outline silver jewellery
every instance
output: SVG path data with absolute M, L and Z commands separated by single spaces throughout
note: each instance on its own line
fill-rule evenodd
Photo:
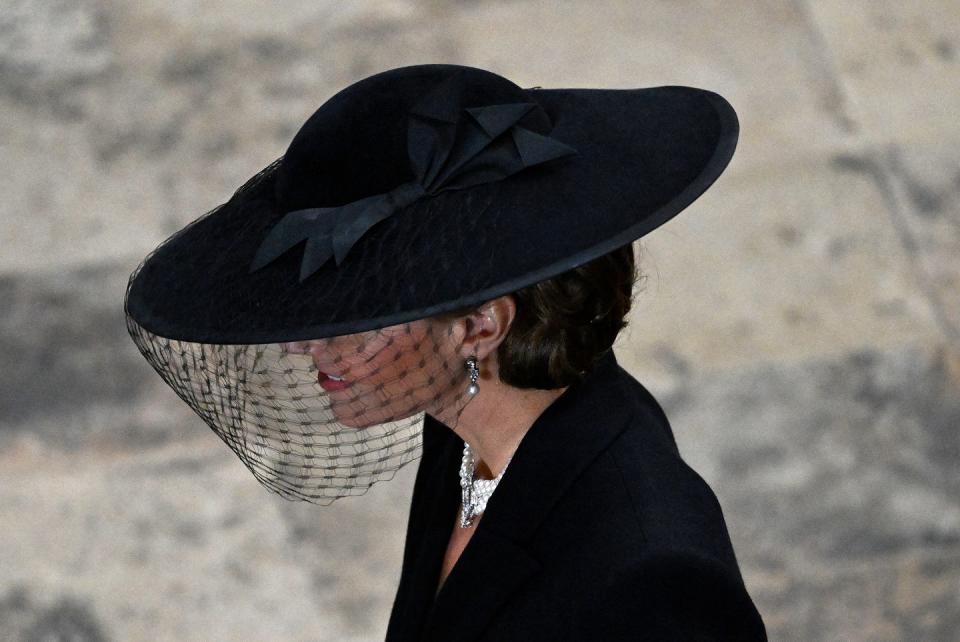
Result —
M 476 465 L 470 445 L 465 441 L 461 466 L 459 471 L 462 500 L 460 519 L 460 527 L 465 528 L 472 526 L 474 516 L 484 512 L 487 502 L 501 479 L 506 469 L 507 465 L 494 480 L 476 479 L 475 474 Z M 466 358 L 466 368 L 469 374 L 470 382 L 467 391 L 469 395 L 474 396 L 479 393 L 479 369 L 476 354 Z
M 489 480 L 475 478 L 475 463 L 472 451 L 469 445 L 465 441 L 462 461 L 460 469 L 460 482 L 462 494 L 462 503 L 460 517 L 460 528 L 466 528 L 472 526 L 474 517 L 484 512 L 488 501 L 499 483 L 512 459 L 512 455 L 496 478 Z
M 460 528 L 467 528 L 472 526 L 474 517 L 484 512 L 488 501 L 497 486 L 512 458 L 512 454 L 502 470 L 494 480 L 475 479 L 476 464 L 471 447 L 465 441 L 461 465 L 459 473 L 462 498 L 460 518 Z M 466 358 L 466 368 L 469 374 L 470 382 L 467 391 L 469 395 L 474 396 L 479 393 L 479 369 L 476 354 Z
M 470 383 L 466 392 L 472 396 L 476 395 L 479 391 L 478 379 L 479 377 L 479 369 L 477 363 L 477 357 L 474 355 L 467 357 L 465 365 L 469 375 Z

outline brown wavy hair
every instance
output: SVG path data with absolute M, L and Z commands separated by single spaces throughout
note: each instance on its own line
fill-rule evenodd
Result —
M 627 326 L 626 317 L 633 302 L 634 285 L 643 278 L 638 271 L 633 245 L 626 245 L 614 251 L 552 278 L 512 293 L 516 306 L 516 314 L 507 335 L 497 349 L 500 381 L 518 388 L 551 389 L 562 388 L 579 381 L 592 370 L 599 358 L 611 348 L 620 331 Z M 471 308 L 438 316 L 438 320 L 450 320 L 475 309 Z

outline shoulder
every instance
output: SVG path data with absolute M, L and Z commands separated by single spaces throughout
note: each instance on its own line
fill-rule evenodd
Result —
M 735 573 L 739 573 L 720 503 L 714 491 L 703 478 L 684 461 L 677 447 L 670 424 L 664 411 L 650 392 L 624 370 L 616 380 L 624 427 L 617 437 L 594 462 L 588 478 L 602 480 L 611 491 L 610 501 L 629 511 L 645 549 L 657 550 L 667 548 L 686 550 L 695 555 L 716 559 Z
M 597 639 L 611 640 L 662 639 L 762 641 L 767 639 L 763 621 L 737 575 L 732 575 L 726 565 L 688 550 L 664 549 L 649 552 L 640 559 L 623 567 L 613 579 L 609 591 L 615 601 L 626 600 L 631 608 L 613 609 L 606 605 L 591 620 Z
M 598 625 L 602 639 L 636 639 L 637 631 L 644 631 L 645 639 L 766 640 L 763 622 L 745 588 L 718 498 L 706 481 L 684 461 L 678 449 L 667 416 L 652 394 L 624 370 L 616 381 L 626 418 L 626 427 L 595 462 L 589 477 L 605 480 L 610 493 L 608 509 L 629 512 L 631 528 L 620 528 L 629 544 L 621 549 L 622 561 L 611 575 L 606 593 L 627 599 L 636 618 L 611 617 Z M 611 609 L 605 607 L 602 614 L 611 614 Z

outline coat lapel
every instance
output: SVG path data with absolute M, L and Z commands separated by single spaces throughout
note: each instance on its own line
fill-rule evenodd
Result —
M 422 513 L 412 514 L 407 537 L 422 531 L 422 536 L 416 546 L 405 551 L 404 570 L 391 616 L 387 640 L 410 641 L 419 640 L 432 610 L 442 562 L 460 500 L 458 481 L 459 460 L 456 456 L 457 447 L 462 448 L 462 442 L 447 427 L 427 414 L 424 427 L 424 460 L 421 465 L 426 464 L 429 452 L 437 448 L 437 457 L 431 457 L 431 469 L 422 472 L 424 476 L 422 487 L 418 481 L 415 492 L 430 496 L 421 498 L 426 504 Z
M 488 530 L 482 529 L 483 520 L 479 521 L 476 531 L 445 582 L 437 597 L 430 614 L 424 640 L 442 642 L 476 640 L 486 627 L 490 619 L 509 598 L 532 575 L 540 569 L 540 563 L 514 542 Z
M 629 412 L 620 379 L 628 375 L 618 364 L 611 349 L 585 380 L 571 386 L 539 416 L 523 439 L 466 548 L 450 573 L 427 616 L 424 640 L 468 641 L 477 639 L 500 607 L 533 575 L 541 569 L 541 563 L 529 553 L 529 545 L 539 526 L 557 502 L 587 467 L 628 424 Z M 436 549 L 426 553 L 419 559 L 434 588 L 438 580 L 440 565 L 459 505 L 458 469 L 463 441 L 456 437 L 449 444 L 440 501 L 431 528 L 437 529 Z

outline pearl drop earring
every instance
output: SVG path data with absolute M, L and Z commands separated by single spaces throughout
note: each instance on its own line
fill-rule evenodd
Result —
M 478 377 L 479 379 L 479 370 L 476 355 L 467 357 L 465 365 L 469 375 L 470 381 L 467 391 L 472 397 L 479 393 Z

